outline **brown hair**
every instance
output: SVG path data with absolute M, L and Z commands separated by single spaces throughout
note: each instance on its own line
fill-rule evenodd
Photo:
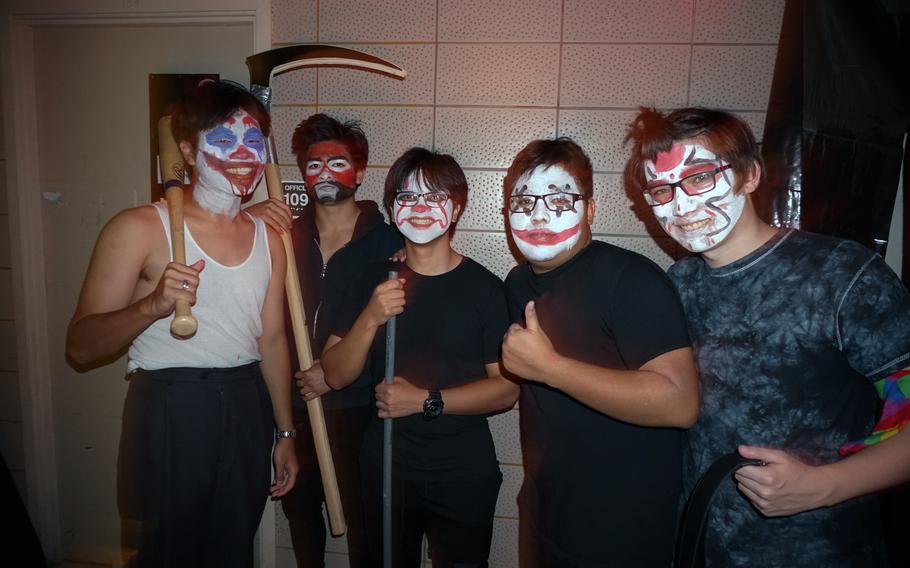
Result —
M 584 197 L 591 197 L 593 193 L 593 184 L 592 165 L 590 159 L 581 147 L 571 139 L 567 137 L 560 137 L 556 139 L 538 139 L 527 144 L 515 157 L 506 174 L 503 184 L 505 202 L 507 203 L 519 179 L 525 174 L 532 171 L 539 166 L 546 168 L 556 165 L 563 167 L 576 181 Z
M 463 214 L 467 203 L 468 184 L 462 169 L 451 155 L 438 153 L 421 147 L 412 147 L 396 160 L 391 167 L 385 181 L 383 203 L 391 219 L 392 209 L 396 195 L 403 186 L 408 177 L 415 172 L 419 172 L 420 177 L 432 191 L 437 191 L 447 193 L 454 204 L 458 206 Z M 458 219 L 454 218 L 450 226 L 449 233 L 453 233 Z
M 269 136 L 271 123 L 269 114 L 263 104 L 243 86 L 235 82 L 223 80 L 204 80 L 171 112 L 173 137 L 177 142 L 186 141 L 190 143 L 195 153 L 197 148 L 198 134 L 224 122 L 238 110 L 244 110 L 257 121 L 264 136 Z
M 306 154 L 310 146 L 317 143 L 327 141 L 336 141 L 345 146 L 351 157 L 355 170 L 364 170 L 367 164 L 369 147 L 366 137 L 359 122 L 355 121 L 341 122 L 325 114 L 317 113 L 309 117 L 297 126 L 292 136 L 291 147 L 293 153 L 297 159 L 298 167 L 303 171 L 305 166 Z
M 632 151 L 624 170 L 624 178 L 627 188 L 640 192 L 647 185 L 644 173 L 644 162 L 648 160 L 654 161 L 659 153 L 669 151 L 674 142 L 696 138 L 701 140 L 721 159 L 729 163 L 739 179 L 743 179 L 752 173 L 756 163 L 761 167 L 762 159 L 758 145 L 749 126 L 738 117 L 723 111 L 697 107 L 677 109 L 665 115 L 652 108 L 640 107 L 639 114 L 631 121 L 624 143 L 633 142 Z

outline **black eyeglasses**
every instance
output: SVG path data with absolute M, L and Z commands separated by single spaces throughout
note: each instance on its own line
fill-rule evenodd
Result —
M 655 207 L 669 203 L 675 198 L 675 191 L 677 187 L 681 188 L 687 195 L 694 196 L 711 191 L 716 187 L 716 175 L 732 167 L 728 164 L 706 171 L 687 176 L 674 183 L 657 185 L 643 190 L 644 197 L 650 206 Z
M 583 195 L 572 193 L 559 192 L 542 195 L 526 194 L 513 195 L 509 199 L 509 210 L 513 213 L 524 213 L 529 214 L 533 212 L 536 207 L 539 200 L 543 199 L 546 208 L 555 212 L 559 212 L 573 210 L 577 201 L 587 199 Z
M 444 206 L 450 196 L 443 192 L 420 193 L 410 192 L 398 192 L 395 197 L 398 204 L 402 206 L 412 207 L 416 205 L 421 197 L 422 197 L 427 205 L 431 205 Z

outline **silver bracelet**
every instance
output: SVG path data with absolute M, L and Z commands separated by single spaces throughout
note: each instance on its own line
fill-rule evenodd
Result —
M 290 430 L 288 431 L 277 431 L 275 435 L 276 439 L 289 438 L 296 438 L 296 430 Z

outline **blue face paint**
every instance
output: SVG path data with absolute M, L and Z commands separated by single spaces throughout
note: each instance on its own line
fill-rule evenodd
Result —
M 259 128 L 251 127 L 244 134 L 243 143 L 251 149 L 255 151 L 261 160 L 265 160 L 264 151 L 265 153 L 265 138 Z
M 205 141 L 211 146 L 220 150 L 222 155 L 226 155 L 236 144 L 237 138 L 236 134 L 229 128 L 223 125 L 221 125 L 214 128 L 205 134 Z

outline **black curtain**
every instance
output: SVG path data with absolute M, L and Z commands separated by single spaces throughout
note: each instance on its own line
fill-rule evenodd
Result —
M 857 240 L 884 255 L 903 156 L 903 140 L 910 124 L 910 45 L 908 38 L 909 1 L 905 0 L 789 0 L 786 5 L 763 145 L 766 162 L 766 181 L 758 204 L 762 215 L 773 223 Z
M 902 163 L 910 151 L 902 146 L 910 123 L 910 0 L 787 0 L 763 140 L 765 167 L 764 185 L 758 193 L 756 204 L 763 217 L 774 225 L 794 227 L 855 240 L 884 255 Z M 910 530 L 910 483 L 882 493 L 883 524 L 892 566 L 910 566 L 910 552 L 904 542 Z M 906 286 L 910 278 L 910 201 L 905 196 L 902 276 Z M 904 169 L 904 191 L 910 189 L 910 159 Z

